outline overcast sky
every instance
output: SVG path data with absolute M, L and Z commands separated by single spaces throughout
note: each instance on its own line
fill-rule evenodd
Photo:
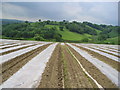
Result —
M 101 24 L 108 24 L 117 25 L 118 23 L 118 3 L 116 2 L 6 2 L 2 3 L 2 18 L 7 19 L 13 19 L 33 21 L 37 21 L 39 19 L 46 20 L 50 20 L 61 21 L 65 19 L 66 20 L 73 21 L 75 20 L 80 22 L 87 21 L 94 23 Z

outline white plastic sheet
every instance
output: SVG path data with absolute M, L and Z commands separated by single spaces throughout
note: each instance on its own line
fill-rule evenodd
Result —
M 100 54 L 106 57 L 118 62 L 120 62 L 120 58 L 117 57 L 103 52 L 97 50 L 84 46 L 77 44 L 75 45 L 77 45 L 90 50 Z
M 118 80 L 119 82 L 118 78 L 118 75 L 120 75 L 120 72 L 119 72 L 107 64 L 101 61 L 96 58 L 95 58 L 86 52 L 70 44 L 67 44 L 74 49 L 76 51 L 87 60 L 97 67 L 100 71 L 104 74 L 114 83 L 118 86 L 120 86 Z
M 92 46 L 89 48 L 91 48 L 103 51 L 109 53 L 113 54 L 118 56 L 120 56 L 120 55 L 117 54 L 119 53 L 115 52 L 114 52 L 107 50 L 106 49 L 97 47 Z M 87 47 L 89 47 L 88 45 Z
M 56 43 L 51 45 L 35 57 L 25 65 L 17 72 L 6 81 L 1 85 L 1 88 L 36 88 L 38 86 L 42 76 L 42 72 L 43 73 L 47 63 L 49 60 L 57 44 L 58 43 Z
M 2 60 L 0 60 L 0 64 L 1 64 L 10 60 L 16 57 L 31 51 L 41 46 L 46 45 L 44 44 L 40 44 L 42 45 L 37 45 L 33 46 L 20 50 L 14 52 L 1 56 L 0 57 Z
M 25 45 L 22 45 L 18 46 L 5 49 L 0 50 L 0 53 L 2 53 L 13 50 L 21 48 L 28 46 L 35 45 L 33 44 L 29 44 Z
M 16 44 L 9 45 L 1 46 L 0 45 L 0 49 L 9 47 L 19 45 L 22 43 L 18 43 Z

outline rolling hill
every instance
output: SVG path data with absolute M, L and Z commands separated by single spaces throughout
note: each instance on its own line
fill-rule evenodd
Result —
M 120 33 L 118 29 L 120 28 L 119 26 L 105 25 L 91 24 L 93 23 L 88 22 L 84 22 L 82 23 L 74 21 L 73 22 L 63 21 L 60 22 L 47 20 L 48 21 L 41 21 L 32 23 L 28 22 L 18 23 L 12 23 L 8 25 L 7 24 L 3 24 L 2 31 L 3 32 L 2 36 L 4 36 L 1 38 L 14 39 L 20 39 L 31 40 L 48 41 L 68 42 L 72 42 L 87 43 L 98 43 L 115 44 L 119 44 L 118 40 L 117 40 Z
M 6 24 L 19 23 L 25 22 L 21 20 L 9 19 L 0 19 L 0 24 L 2 22 L 3 25 Z

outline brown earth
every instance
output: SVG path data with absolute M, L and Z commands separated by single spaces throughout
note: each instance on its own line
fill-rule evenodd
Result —
M 0 45 L 1 46 L 9 45 L 16 44 L 14 43 L 6 44 L 0 43 L 4 45 Z
M 108 52 L 101 50 L 91 47 L 90 48 L 103 52 L 114 56 L 115 56 L 120 58 L 120 56 L 118 55 L 116 55 L 110 52 Z
M 66 47 L 64 46 L 58 45 L 54 51 L 52 56 L 47 64 L 47 65 L 43 74 L 42 73 L 42 78 L 39 86 L 37 87 L 40 88 L 97 88 L 96 84 L 87 76 L 86 75 L 82 70 L 78 63 L 75 60 L 68 51 Z
M 67 71 L 66 69 L 67 73 L 66 71 L 67 75 L 67 80 L 66 81 L 68 82 L 65 82 L 66 88 L 97 88 L 96 84 L 84 73 L 82 69 L 79 65 L 78 63 L 70 53 L 66 47 L 63 47 L 64 61 L 65 63 L 66 61 L 66 67 Z
M 0 54 L 0 55 L 4 55 L 12 52 L 19 51 L 17 50 L 28 48 L 28 47 L 36 45 L 36 44 L 28 46 L 27 46 L 16 49 L 8 51 L 1 53 Z
M 118 51 L 112 51 L 115 49 L 111 50 L 110 48 L 103 48 L 106 50 L 118 53 Z M 102 49 L 104 49 L 99 46 L 95 46 Z
M 20 46 L 18 45 L 13 45 L 15 46 L 11 46 L 2 48 L 3 49 L 10 48 L 11 47 Z M 21 43 L 21 45 L 22 45 L 22 44 Z
M 60 62 L 62 62 L 60 58 L 61 56 L 61 50 L 60 45 L 57 45 L 48 63 L 47 64 L 47 65 L 43 74 L 42 73 L 42 78 L 39 86 L 37 87 L 40 88 L 59 88 L 63 87 L 62 79 L 63 81 L 62 72 L 62 63 Z
M 68 46 L 73 53 L 81 63 L 88 73 L 96 80 L 97 80 L 97 82 L 101 85 L 103 86 L 101 87 L 108 88 L 116 88 L 118 87 L 114 84 L 113 84 L 111 80 L 107 78 L 104 74 L 91 63 L 83 57 L 73 49 L 72 48 Z
M 80 46 L 79 46 L 72 44 L 75 46 L 81 49 L 86 51 L 91 55 L 96 58 L 104 62 L 104 63 L 108 64 L 114 68 L 115 69 L 119 71 L 120 73 L 120 67 L 119 69 L 120 63 L 120 62 L 115 61 L 104 56 L 95 52 L 88 49 L 84 48 Z
M 104 74 L 91 63 L 88 61 L 73 49 L 67 45 L 62 45 L 58 44 L 53 53 L 48 63 L 47 64 L 43 74 L 42 73 L 42 78 L 40 83 L 38 87 L 39 88 L 52 88 L 50 89 L 57 88 L 80 88 L 84 89 L 89 88 L 98 88 L 94 82 L 85 74 L 78 63 L 75 59 L 71 54 L 68 49 L 69 48 L 70 50 L 76 57 L 81 63 L 88 73 L 101 85 L 105 88 L 117 88 L 117 86 L 110 81 Z M 2 74 L 3 80 L 2 82 L 6 81 L 6 80 L 16 72 L 29 61 L 43 50 L 49 46 L 51 44 L 49 44 L 38 48 L 26 54 L 13 59 L 7 62 L 2 65 Z M 93 54 L 94 56 L 94 53 Z
M 34 50 L 23 55 L 17 57 L 9 61 L 2 64 L 2 82 L 6 81 L 6 80 L 16 72 L 29 61 L 34 57 L 41 52 L 51 44 L 47 44 L 47 45 L 42 46 Z

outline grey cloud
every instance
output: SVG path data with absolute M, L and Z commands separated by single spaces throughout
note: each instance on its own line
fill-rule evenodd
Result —
M 9 3 L 3 3 L 3 9 L 4 7 L 5 7 L 10 9 L 10 5 L 16 7 L 14 6 L 18 7 L 15 9 L 16 8 L 12 8 L 11 12 L 10 10 L 8 11 L 9 10 L 4 11 L 4 9 L 3 10 L 4 16 L 8 18 L 14 17 L 19 19 L 26 18 L 34 20 L 41 18 L 42 19 L 46 19 L 55 20 L 59 21 L 64 19 L 69 20 L 86 21 L 88 20 L 93 22 L 96 23 L 103 23 L 117 25 L 117 8 L 117 1 L 116 3 L 114 2 L 73 2 L 69 3 L 61 2 L 11 2 Z M 22 11 L 17 11 L 17 9 L 18 9 Z M 13 11 L 17 13 L 12 13 Z M 86 17 L 88 18 L 85 18 Z

